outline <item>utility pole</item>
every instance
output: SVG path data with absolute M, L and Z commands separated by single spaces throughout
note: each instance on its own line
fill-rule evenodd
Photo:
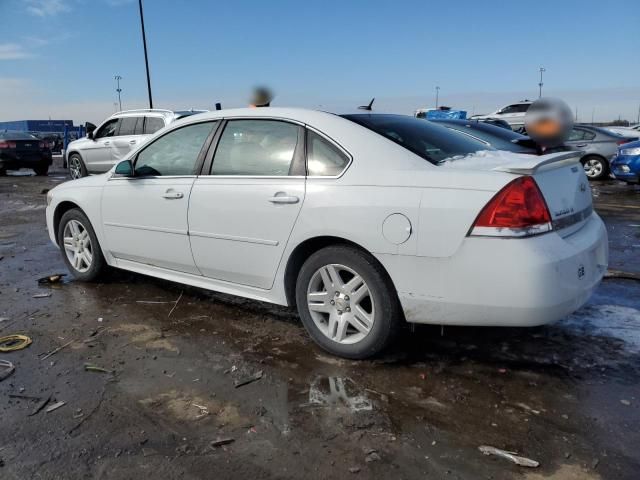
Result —
M 116 91 L 118 95 L 118 101 L 119 111 L 122 111 L 121 97 L 121 93 L 122 89 L 120 87 L 120 80 L 123 78 L 119 75 L 115 75 L 114 77 L 115 81 L 116 79 L 117 85 Z
M 435 87 L 436 92 L 436 96 L 435 107 L 437 109 L 439 105 L 439 93 L 440 87 L 438 86 Z
M 639 104 L 638 110 L 637 121 L 637 122 L 635 123 L 640 124 L 640 106 Z
M 146 72 L 147 84 L 149 103 L 149 108 L 153 109 L 153 105 L 151 89 L 150 75 L 149 71 L 148 58 L 146 38 L 143 11 L 143 7 L 142 0 L 139 0 L 139 7 L 141 26 L 143 43 L 144 51 L 145 62 Z
M 539 70 L 540 75 L 539 88 L 539 98 L 543 97 L 542 96 L 543 78 L 543 72 L 547 71 L 546 70 L 544 67 L 540 67 Z

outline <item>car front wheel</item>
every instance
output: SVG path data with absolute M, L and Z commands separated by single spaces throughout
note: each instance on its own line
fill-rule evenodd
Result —
M 600 157 L 592 156 L 588 156 L 581 160 L 585 171 L 585 173 L 590 180 L 599 180 L 605 178 L 609 173 L 609 169 L 605 159 Z
M 62 253 L 64 261 L 74 277 L 82 281 L 94 281 L 104 272 L 106 264 L 98 240 L 88 218 L 80 209 L 74 208 L 64 213 L 58 227 L 58 244 Z
M 358 249 L 347 246 L 331 246 L 318 251 L 309 257 L 300 270 L 296 286 L 296 300 L 300 316 L 306 329 L 317 344 L 330 353 L 346 358 L 357 359 L 364 359 L 380 353 L 391 343 L 401 324 L 401 311 L 395 290 L 382 267 L 374 258 Z
M 69 156 L 68 164 L 69 174 L 72 179 L 76 179 L 81 178 L 87 176 L 87 172 L 83 162 L 79 154 L 73 154 Z

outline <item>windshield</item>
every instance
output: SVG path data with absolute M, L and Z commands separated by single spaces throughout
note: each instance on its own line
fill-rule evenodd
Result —
M 471 138 L 456 133 L 427 121 L 408 116 L 387 114 L 350 114 L 343 117 L 373 131 L 402 146 L 432 163 L 437 164 L 448 158 L 455 156 L 472 154 L 480 150 L 494 150 L 493 148 Z

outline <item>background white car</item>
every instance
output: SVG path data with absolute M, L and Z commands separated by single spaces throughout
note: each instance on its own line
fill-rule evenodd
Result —
M 517 130 L 523 127 L 526 113 L 533 102 L 528 100 L 522 100 L 524 101 L 514 103 L 503 107 L 490 114 L 482 115 L 474 115 L 469 118 L 480 120 L 493 119 L 505 120 L 510 125 L 513 130 Z
M 296 305 L 306 329 L 320 346 L 337 355 L 360 359 L 377 353 L 387 346 L 405 321 L 434 324 L 528 326 L 559 320 L 585 303 L 607 268 L 607 243 L 605 227 L 592 208 L 591 194 L 584 171 L 573 152 L 536 157 L 481 150 L 488 147 L 430 122 L 406 116 L 366 114 L 340 116 L 308 110 L 265 108 L 220 111 L 194 116 L 159 133 L 107 174 L 64 183 L 49 192 L 46 216 L 50 237 L 59 247 L 69 268 L 79 280 L 95 280 L 107 265 L 204 288 L 284 305 Z
M 65 164 L 69 169 L 70 176 L 74 179 L 97 173 L 104 173 L 136 147 L 143 143 L 146 138 L 168 125 L 182 118 L 195 114 L 204 112 L 201 110 L 174 111 L 159 109 L 124 110 L 109 117 L 98 127 L 87 122 L 87 136 L 69 143 L 65 152 Z

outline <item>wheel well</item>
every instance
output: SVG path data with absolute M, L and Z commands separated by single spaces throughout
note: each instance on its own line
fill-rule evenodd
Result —
M 62 201 L 56 208 L 53 219 L 54 231 L 57 240 L 57 237 L 60 221 L 63 215 L 69 210 L 75 208 L 82 209 L 78 205 L 72 202 L 68 201 Z
M 293 251 L 289 257 L 285 270 L 284 279 L 286 296 L 288 305 L 296 307 L 296 283 L 298 275 L 303 264 L 311 255 L 325 247 L 339 245 L 354 247 L 370 255 L 366 249 L 354 242 L 339 237 L 327 236 L 321 236 L 308 239 L 298 245 Z M 384 266 L 380 265 L 386 275 L 388 281 L 393 287 L 393 283 Z M 375 257 L 373 257 L 375 261 L 379 263 Z

